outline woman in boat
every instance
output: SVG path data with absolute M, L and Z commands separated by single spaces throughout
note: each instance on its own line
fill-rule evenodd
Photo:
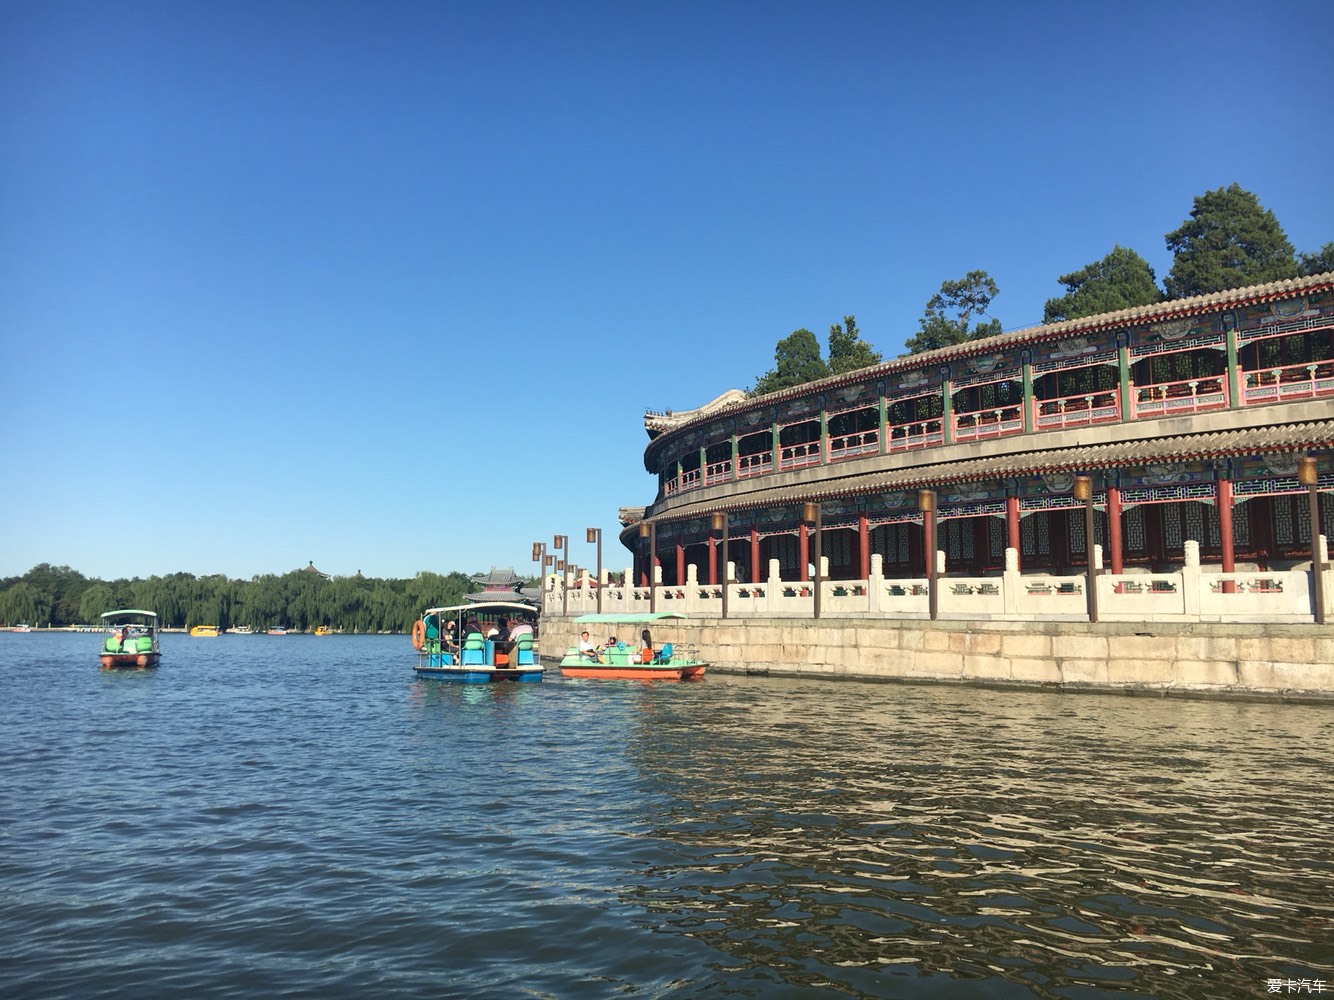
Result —
M 645 629 L 641 632 L 640 663 L 648 663 L 652 662 L 654 656 L 650 630 Z

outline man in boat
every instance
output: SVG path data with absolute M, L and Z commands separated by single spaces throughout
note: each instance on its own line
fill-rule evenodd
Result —
M 593 662 L 599 663 L 603 662 L 598 648 L 591 643 L 588 631 L 582 631 L 578 650 L 580 657 L 589 659 Z

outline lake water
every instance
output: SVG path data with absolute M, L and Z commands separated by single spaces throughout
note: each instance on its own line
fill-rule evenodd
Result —
M 690 686 L 561 680 L 553 669 L 541 685 L 457 686 L 415 679 L 407 637 L 163 637 L 164 665 L 154 673 L 106 674 L 96 667 L 97 635 L 1 634 L 0 639 L 0 997 L 204 997 L 1256 997 L 1270 992 L 1270 979 L 1334 992 L 1334 707 L 1151 699 L 715 676 Z

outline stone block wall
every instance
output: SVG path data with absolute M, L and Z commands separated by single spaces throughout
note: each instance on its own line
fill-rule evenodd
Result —
M 964 621 L 750 618 L 660 622 L 651 627 L 655 645 L 672 642 L 680 649 L 695 648 L 712 672 L 1029 687 L 1169 695 L 1252 697 L 1334 701 L 1334 628 L 1326 625 L 1170 623 Z M 579 627 L 566 618 L 542 618 L 543 661 L 552 667 L 567 646 L 577 644 Z

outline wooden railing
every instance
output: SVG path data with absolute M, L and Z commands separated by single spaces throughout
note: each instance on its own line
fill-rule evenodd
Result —
M 742 455 L 738 457 L 736 479 L 742 479 L 772 473 L 774 467 L 773 454 L 772 450 L 748 455 Z
M 1036 431 L 1068 427 L 1119 422 L 1121 418 L 1120 394 L 1118 389 L 1093 393 L 1080 394 L 1048 400 L 1034 400 L 1034 412 L 1033 425 Z
M 988 439 L 1024 433 L 1023 406 L 1016 404 L 990 409 L 954 414 L 952 420 L 955 441 L 962 441 Z
M 868 430 L 840 436 L 829 436 L 828 441 L 828 451 L 829 461 L 839 461 L 864 455 L 879 453 L 879 430 Z
M 1132 386 L 1133 417 L 1137 419 L 1148 417 L 1173 416 L 1228 408 L 1227 380 L 1225 375 L 1216 375 L 1144 386 Z
M 944 443 L 943 421 L 939 416 L 925 420 L 921 420 L 887 426 L 887 451 L 891 452 L 938 446 Z
M 779 464 L 779 469 L 783 470 L 806 467 L 817 464 L 821 461 L 821 446 L 819 441 L 784 446 L 780 447 Z
M 1283 402 L 1334 395 L 1334 361 L 1327 360 L 1241 372 L 1242 405 L 1255 405 L 1278 402 Z

